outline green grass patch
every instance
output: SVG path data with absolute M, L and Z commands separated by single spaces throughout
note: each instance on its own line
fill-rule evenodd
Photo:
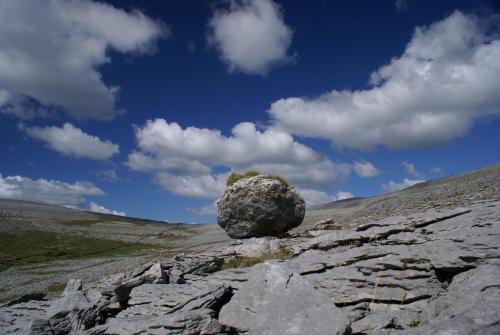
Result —
M 166 241 L 168 241 L 183 240 L 187 238 L 187 236 L 185 235 L 180 235 L 173 233 L 169 231 L 164 231 L 160 233 L 159 232 L 158 237 Z
M 414 328 L 417 327 L 420 323 L 420 321 L 418 320 L 412 320 L 407 324 L 410 328 Z
M 30 279 L 22 283 L 22 285 L 28 285 L 37 283 L 42 282 L 46 280 L 47 280 L 48 276 L 45 274 L 43 275 L 37 276 Z
M 17 296 L 11 295 L 13 296 L 10 296 L 0 297 L 0 304 L 3 304 L 11 301 L 19 297 Z
M 187 227 L 183 226 L 179 226 L 172 229 L 168 229 L 163 231 L 158 234 L 158 237 L 163 239 L 168 242 L 168 241 L 183 240 L 187 239 L 194 235 L 196 235 L 200 232 L 195 228 Z
M 222 265 L 221 270 L 224 270 L 234 268 L 243 268 L 252 266 L 256 264 L 264 262 L 264 261 L 273 259 L 284 260 L 292 258 L 293 256 L 292 252 L 288 249 L 284 248 L 277 251 L 265 253 L 257 257 L 236 257 L 231 259 L 227 261 Z
M 50 284 L 47 289 L 47 295 L 50 297 L 60 296 L 66 287 L 67 283 L 56 282 L 51 284 Z
M 234 172 L 231 173 L 227 180 L 226 185 L 229 186 L 236 182 L 236 181 L 247 178 L 259 175 L 261 173 L 258 171 L 253 170 L 249 170 L 242 174 L 241 174 Z
M 93 258 L 132 254 L 142 250 L 151 249 L 158 249 L 159 247 L 154 245 L 142 243 L 135 243 L 96 238 L 87 237 L 79 235 L 39 231 L 32 231 L 21 232 L 20 234 L 0 233 L 0 272 L 11 267 L 62 260 Z

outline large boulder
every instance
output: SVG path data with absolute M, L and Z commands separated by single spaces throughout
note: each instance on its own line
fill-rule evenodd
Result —
M 305 203 L 301 196 L 296 193 L 294 189 L 281 181 L 267 176 L 260 175 L 239 180 L 228 187 L 218 201 L 218 223 L 227 233 L 231 238 L 244 238 L 270 236 L 277 236 L 301 224 L 305 213 Z

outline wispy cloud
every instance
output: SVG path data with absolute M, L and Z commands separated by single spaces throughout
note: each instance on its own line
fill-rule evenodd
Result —
M 0 198 L 33 201 L 59 205 L 74 206 L 83 204 L 86 201 L 85 196 L 101 196 L 106 194 L 91 182 L 84 182 L 80 181 L 72 183 L 68 183 L 56 180 L 39 179 L 35 180 L 28 177 L 20 176 L 9 176 L 3 177 L 0 174 Z
M 403 161 L 402 164 L 404 167 L 405 171 L 413 177 L 421 179 L 423 178 L 423 175 L 416 169 L 415 165 L 406 161 Z
M 119 146 L 108 140 L 104 141 L 98 137 L 90 135 L 69 123 L 65 123 L 61 128 L 55 126 L 42 128 L 38 127 L 27 128 L 26 131 L 28 135 L 36 139 L 43 141 L 52 149 L 64 155 L 91 159 L 98 160 L 105 160 L 110 158 L 119 152 Z

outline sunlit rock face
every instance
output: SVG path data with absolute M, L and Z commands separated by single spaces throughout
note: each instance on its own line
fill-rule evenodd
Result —
M 244 238 L 268 236 L 277 236 L 300 225 L 303 220 L 306 206 L 301 196 L 297 194 L 293 188 L 278 180 L 259 175 L 254 177 L 246 178 L 238 181 L 228 187 L 218 201 L 218 223 L 227 233 L 231 238 Z

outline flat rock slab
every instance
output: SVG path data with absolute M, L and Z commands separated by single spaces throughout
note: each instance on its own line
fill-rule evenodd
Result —
M 218 307 L 230 292 L 230 288 L 223 285 L 207 286 L 201 283 L 197 285 L 175 284 L 164 285 L 160 284 L 146 284 L 133 289 L 130 295 L 129 306 L 109 322 L 106 334 L 219 334 L 222 329 L 215 317 Z
M 167 314 L 158 316 L 145 314 L 134 315 L 130 315 L 125 318 L 119 318 L 111 320 L 104 334 L 115 335 L 113 334 L 128 335 L 144 334 L 159 335 L 196 335 L 200 334 L 209 335 L 222 334 L 222 328 L 214 317 L 214 310 L 204 308 L 199 310 L 191 311 L 179 311 L 172 314 Z
M 349 321 L 342 311 L 333 304 L 331 300 L 326 297 L 317 290 L 305 279 L 300 274 L 291 272 L 279 263 L 267 262 L 254 267 L 251 273 L 252 279 L 234 295 L 230 302 L 223 307 L 219 316 L 219 322 L 232 328 L 251 334 L 344 334 L 349 326 Z
M 13 306 L 5 306 L 0 308 L 0 326 L 1 334 L 24 334 L 28 333 L 32 320 L 42 318 L 46 315 L 46 309 L 50 306 L 50 302 L 46 301 L 29 301 L 11 305 Z

